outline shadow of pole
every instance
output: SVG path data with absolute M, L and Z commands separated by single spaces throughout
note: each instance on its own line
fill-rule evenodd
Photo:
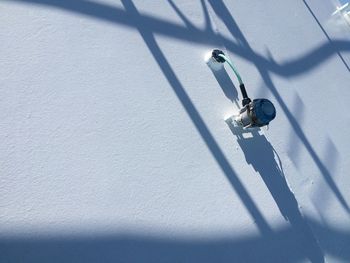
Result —
M 318 245 L 316 240 L 311 230 L 299 210 L 297 201 L 294 195 L 291 191 L 284 176 L 281 163 L 277 163 L 276 158 L 278 158 L 275 151 L 264 135 L 256 129 L 248 130 L 244 130 L 240 127 L 234 126 L 231 121 L 227 121 L 228 126 L 237 139 L 237 141 L 245 156 L 247 164 L 251 164 L 255 171 L 259 173 L 262 179 L 269 190 L 279 209 L 284 218 L 289 221 L 292 227 L 297 234 L 296 237 L 299 237 L 294 241 L 301 243 L 304 250 L 304 254 L 307 255 L 311 262 L 315 263 L 324 262 L 324 257 L 322 251 Z
M 187 94 L 184 88 L 169 64 L 157 43 L 151 31 L 148 30 L 147 27 L 142 26 L 142 23 L 138 23 L 138 29 L 143 39 L 167 80 L 199 133 L 222 170 L 225 174 L 253 219 L 254 219 L 258 227 L 262 234 L 266 235 L 272 232 L 270 227 L 245 188 L 241 182 L 214 138 Z M 135 21 L 139 21 L 140 16 L 135 6 L 131 0 L 121 0 L 124 6 L 126 11 Z

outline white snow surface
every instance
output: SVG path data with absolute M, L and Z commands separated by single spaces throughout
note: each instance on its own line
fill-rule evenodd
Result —
M 210 0 L 196 1 L 88 0 L 2 0 L 0 4 L 0 87 L 1 91 L 0 114 L 0 262 L 350 262 L 350 142 L 349 138 L 350 118 L 348 107 L 350 98 L 350 26 L 340 14 L 332 16 L 338 4 L 332 1 L 300 0 L 232 1 Z M 251 98 L 269 98 L 274 104 L 278 114 L 267 129 L 243 133 L 227 124 L 223 118 L 237 111 L 241 96 L 237 82 L 229 67 L 220 70 L 210 70 L 204 56 L 214 48 L 222 49 L 239 69 Z

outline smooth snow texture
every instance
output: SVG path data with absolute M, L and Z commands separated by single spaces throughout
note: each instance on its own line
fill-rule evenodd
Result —
M 0 2 L 0 79 L 1 83 L 0 124 L 0 194 L 0 262 L 317 262 L 350 262 L 349 176 L 350 152 L 348 102 L 349 98 L 350 26 L 333 31 L 330 21 L 336 6 L 332 1 L 301 0 L 207 1 L 75 0 L 5 0 Z M 237 112 L 242 98 L 236 78 L 228 67 L 213 71 L 202 58 L 214 47 L 223 50 L 238 68 L 251 98 L 267 98 L 274 103 L 277 113 L 268 130 L 243 131 L 225 122 L 224 118 Z

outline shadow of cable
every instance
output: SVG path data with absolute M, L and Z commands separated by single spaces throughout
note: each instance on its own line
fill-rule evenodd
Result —
M 297 201 L 294 195 L 291 191 L 284 176 L 281 160 L 279 159 L 278 155 L 266 138 L 258 129 L 249 129 L 245 130 L 238 126 L 234 126 L 230 120 L 226 121 L 233 135 L 237 138 L 237 141 L 245 156 L 246 162 L 252 166 L 255 171 L 259 173 L 262 179 L 269 190 L 279 209 L 284 218 L 290 222 L 292 229 L 298 233 L 296 242 L 301 243 L 311 262 L 324 262 L 323 254 L 311 230 L 307 224 L 299 210 Z
M 304 4 L 316 22 L 317 24 L 320 28 L 323 33 L 326 37 L 329 42 L 332 46 L 334 48 L 335 52 L 338 56 L 348 71 L 350 71 L 349 65 L 347 63 L 339 51 L 334 44 L 333 41 L 327 33 L 314 13 L 311 8 L 307 3 L 305 0 L 302 0 Z

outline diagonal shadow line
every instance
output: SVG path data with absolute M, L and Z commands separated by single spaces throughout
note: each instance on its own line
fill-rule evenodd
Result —
M 248 192 L 240 181 L 237 175 L 229 163 L 229 162 L 222 151 L 192 102 L 164 55 L 156 41 L 151 31 L 141 23 L 137 23 L 138 30 L 144 41 L 176 95 L 204 141 L 220 167 L 237 193 L 239 197 L 254 220 L 262 234 L 266 235 L 272 233 L 271 229 Z M 139 21 L 140 15 L 132 1 L 128 0 L 121 0 L 130 17 L 133 17 L 134 21 Z
M 229 39 L 208 29 L 201 30 L 195 27 L 188 28 L 171 22 L 144 14 L 140 15 L 140 20 L 148 26 L 149 30 L 154 33 L 177 39 L 184 41 L 206 45 L 217 45 L 223 43 L 229 51 L 251 62 L 258 62 L 269 71 L 281 76 L 293 76 L 304 73 L 312 69 L 330 57 L 335 53 L 342 51 L 350 51 L 350 41 L 340 40 L 332 40 L 332 44 L 328 42 L 323 44 L 293 60 L 278 64 L 274 61 L 267 59 L 263 56 L 252 51 L 247 50 L 236 44 Z M 81 0 L 13 0 L 10 2 L 30 3 L 53 7 L 71 12 L 78 13 L 110 22 L 120 24 L 129 27 L 136 28 L 134 21 L 130 20 L 125 11 L 117 7 L 105 4 Z
M 172 8 L 173 8 L 176 13 L 181 19 L 185 24 L 187 28 L 191 29 L 195 28 L 194 24 L 187 18 L 172 0 L 168 0 L 168 2 Z
M 297 121 L 287 107 L 272 81 L 268 73 L 260 62 L 261 61 L 255 61 L 252 59 L 255 65 L 266 85 L 270 90 L 280 105 L 282 109 L 286 115 L 294 131 L 298 136 L 305 146 L 310 155 L 327 183 L 344 209 L 350 214 L 350 209 L 346 201 L 335 183 L 332 178 L 330 173 L 318 156 Z M 220 0 L 208 0 L 211 4 L 214 11 L 223 21 L 226 26 L 230 31 L 232 35 L 240 40 L 245 46 L 247 52 L 251 53 L 251 57 L 253 57 L 254 53 L 237 24 L 231 15 L 225 4 Z
M 205 0 L 200 0 L 202 7 L 204 17 L 205 25 L 205 31 L 213 32 L 211 21 L 208 10 L 206 6 Z
M 329 43 L 333 45 L 333 41 L 329 36 L 323 27 L 314 13 L 308 4 L 305 0 L 302 0 L 304 4 L 316 22 L 320 28 L 323 33 L 326 37 L 328 39 Z M 350 70 L 350 69 L 348 65 L 343 57 L 339 51 L 336 51 L 336 52 L 340 59 L 343 63 L 345 67 L 346 67 L 349 72 Z
M 206 6 L 205 0 L 200 0 L 203 12 L 205 27 L 204 25 L 204 30 L 202 30 L 203 33 L 208 32 L 212 34 L 216 35 L 213 31 L 209 15 L 209 13 Z M 187 30 L 194 29 L 192 28 L 196 29 L 196 28 L 192 22 L 187 18 L 173 1 L 174 0 L 168 0 L 168 1 L 170 5 L 185 24 L 187 28 Z

